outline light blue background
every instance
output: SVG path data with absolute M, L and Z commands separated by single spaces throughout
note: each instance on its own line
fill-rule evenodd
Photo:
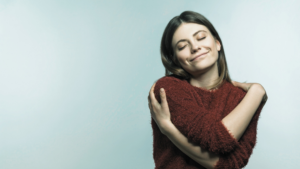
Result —
M 262 83 L 270 97 L 259 118 L 257 143 L 246 169 L 268 168 L 277 169 L 285 168 L 290 169 L 299 168 L 300 150 L 299 82 L 300 10 L 300 2 L 295 0 L 276 1 L 272 0 L 190 1 L 177 0 L 173 1 L 139 1 L 53 0 L 1 0 L 0 7 L 0 169 L 118 169 L 154 169 L 153 152 L 153 143 L 151 121 L 147 98 L 152 82 L 165 75 L 159 54 L 160 40 L 164 29 L 170 19 L 186 10 L 199 12 L 209 19 L 215 27 L 222 39 L 232 80 Z

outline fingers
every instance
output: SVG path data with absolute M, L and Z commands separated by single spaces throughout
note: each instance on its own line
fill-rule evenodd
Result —
M 158 103 L 158 102 L 155 97 L 154 92 L 155 84 L 157 83 L 154 83 L 151 88 L 149 94 L 148 99 L 151 105 L 154 105 Z
M 148 100 L 148 105 L 151 111 L 154 108 L 152 107 L 157 108 L 161 106 L 159 105 L 161 105 L 162 108 L 169 109 L 166 96 L 165 90 L 162 87 L 159 92 L 160 92 L 161 104 L 158 103 L 157 98 L 156 100 L 154 92 L 155 84 L 156 83 L 154 83 L 151 88 L 149 93 Z
M 236 82 L 235 81 L 231 81 L 234 86 L 236 86 Z
M 238 87 L 244 90 L 245 91 L 247 91 L 247 85 L 246 87 L 244 83 L 241 83 L 236 81 L 232 81 L 233 85 L 236 87 Z
M 152 107 L 149 95 L 148 96 L 148 106 L 151 112 L 152 108 Z
M 232 81 L 232 83 L 235 87 L 239 87 L 240 85 L 240 83 L 236 81 Z
M 148 94 L 148 105 L 150 110 L 150 105 L 151 101 L 150 100 L 150 96 Z
M 167 102 L 165 90 L 162 88 L 160 90 L 161 104 L 163 108 L 168 108 L 168 103 Z

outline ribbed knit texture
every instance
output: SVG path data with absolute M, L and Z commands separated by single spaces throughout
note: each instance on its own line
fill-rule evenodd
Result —
M 164 76 L 157 81 L 154 91 L 156 99 L 161 103 L 159 91 L 160 88 L 164 88 L 166 93 L 172 122 L 182 134 L 186 136 L 190 142 L 198 145 L 202 148 L 214 153 L 219 154 L 220 158 L 214 169 L 239 169 L 243 167 L 247 164 L 253 149 L 256 143 L 257 124 L 260 113 L 264 104 L 260 104 L 249 125 L 239 141 L 236 141 L 232 135 L 223 124 L 221 120 L 233 110 L 241 101 L 246 94 L 241 88 L 233 86 L 232 84 L 226 81 L 218 89 L 211 91 L 201 88 L 193 86 L 186 81 L 173 76 Z M 186 155 L 171 142 L 168 137 L 162 134 L 154 120 L 151 118 L 151 123 L 153 131 L 153 156 L 155 164 L 155 169 L 203 169 L 205 168 Z

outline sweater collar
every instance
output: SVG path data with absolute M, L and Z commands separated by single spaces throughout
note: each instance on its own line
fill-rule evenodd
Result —
M 198 87 L 192 85 L 187 81 L 185 81 L 197 91 L 203 94 L 216 94 L 221 92 L 225 87 L 226 85 L 227 87 L 228 83 L 226 80 L 223 80 L 223 82 L 219 87 L 219 88 L 211 90 L 208 90 L 204 88 Z

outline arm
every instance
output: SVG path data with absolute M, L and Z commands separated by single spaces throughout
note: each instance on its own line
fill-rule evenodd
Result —
M 166 97 L 169 107 L 169 111 L 171 115 L 171 121 L 182 134 L 187 137 L 188 140 L 193 143 L 200 146 L 200 147 L 213 153 L 224 153 L 232 151 L 237 145 L 238 141 L 230 134 L 228 130 L 223 124 L 220 119 L 216 119 L 213 114 L 205 109 L 201 103 L 200 105 L 201 99 L 194 92 L 189 84 L 179 79 L 173 77 L 165 76 L 157 81 L 154 90 L 154 99 L 161 103 L 159 88 L 165 88 Z
M 240 132 L 244 132 L 250 121 L 255 111 L 255 109 L 252 109 L 253 112 L 248 111 L 243 109 L 245 105 L 249 107 L 255 107 L 255 103 L 251 102 L 249 106 L 247 102 L 251 100 L 256 100 L 261 96 L 257 92 L 257 88 L 248 91 L 248 97 L 245 98 L 246 101 L 243 102 L 243 106 L 240 106 L 234 111 L 236 115 L 244 114 L 244 116 L 240 116 L 239 118 L 244 118 L 244 122 L 248 122 L 247 124 L 241 123 L 237 124 L 244 125 L 242 129 L 238 130 L 232 130 L 235 132 L 233 136 L 226 127 L 221 120 L 216 119 L 212 114 L 208 112 L 202 107 L 197 104 L 197 100 L 193 97 L 193 93 L 191 93 L 189 86 L 184 86 L 184 83 L 179 80 L 175 78 L 169 77 L 165 77 L 157 81 L 154 91 L 157 100 L 161 102 L 159 95 L 159 88 L 164 88 L 166 92 L 170 91 L 167 95 L 167 99 L 170 106 L 171 120 L 181 133 L 187 137 L 189 141 L 190 141 L 213 153 L 227 153 L 231 151 L 236 147 L 238 143 L 235 138 L 239 138 L 243 133 L 236 134 L 236 131 Z M 230 129 L 236 127 L 242 127 L 229 122 L 233 118 L 228 118 L 224 121 L 232 125 Z M 243 113 L 238 113 L 238 111 L 242 111 Z M 253 94 L 254 91 L 257 94 Z M 259 106 L 256 104 L 256 108 Z M 234 118 L 237 120 L 238 118 Z
M 265 93 L 264 89 L 259 85 L 253 85 L 249 90 L 246 95 L 242 100 L 227 116 L 222 119 L 222 122 L 234 137 L 238 140 L 239 140 L 248 126 L 254 114 L 258 108 L 260 104 Z
M 201 165 L 207 168 L 213 168 L 216 164 L 216 168 L 240 168 L 246 165 L 254 147 L 256 139 L 256 128 L 259 114 L 264 104 L 262 101 L 258 108 L 253 111 L 256 112 L 255 116 L 250 118 L 251 123 L 245 127 L 248 128 L 244 134 L 237 147 L 234 151 L 227 155 L 220 156 L 203 149 L 201 147 L 190 142 L 188 140 L 171 122 L 165 124 L 165 128 L 164 133 L 179 149 L 195 161 Z M 247 100 L 246 95 L 243 100 Z M 165 99 L 165 96 L 161 97 Z M 241 101 L 240 105 L 243 103 Z
M 205 150 L 199 146 L 192 143 L 188 141 L 187 137 L 185 137 L 171 122 L 166 125 L 166 129 L 164 133 L 172 142 L 178 148 L 184 153 L 192 159 L 204 167 L 208 169 L 213 169 L 213 166 L 218 162 L 219 158 L 219 156 L 206 150 Z
M 225 155 L 217 155 L 201 148 L 201 147 L 190 142 L 188 140 L 172 123 L 168 123 L 168 124 L 164 133 L 173 143 L 178 148 L 192 159 L 201 165 L 209 169 L 222 169 L 226 168 L 235 169 L 239 169 L 246 166 L 251 155 L 256 142 L 257 124 L 260 113 L 265 103 L 261 103 L 245 132 L 243 136 L 242 136 L 236 149 L 230 153 Z
M 249 125 L 246 130 L 242 136 L 236 149 L 232 152 L 226 155 L 221 155 L 219 156 L 219 160 L 216 164 L 214 168 L 215 169 L 222 169 L 226 168 L 235 169 L 239 169 L 247 165 L 249 159 L 252 153 L 254 147 L 256 143 L 257 125 L 260 114 L 262 109 L 266 102 L 261 102 L 259 107 L 258 108 Z

